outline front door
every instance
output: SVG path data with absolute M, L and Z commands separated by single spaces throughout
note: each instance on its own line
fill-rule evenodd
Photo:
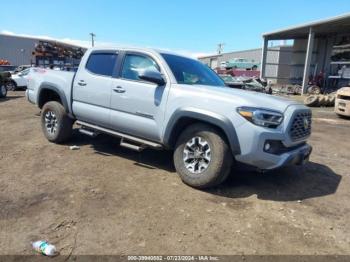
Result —
M 138 77 L 138 72 L 145 69 L 162 71 L 156 60 L 149 55 L 138 53 L 126 52 L 122 63 L 119 78 L 112 79 L 111 112 L 111 127 L 122 132 L 134 135 L 135 136 L 155 141 L 160 141 L 161 133 L 161 124 L 163 120 L 166 100 L 168 89 L 166 85 L 162 86 L 142 80 Z
M 73 87 L 73 112 L 78 120 L 84 121 L 105 127 L 109 127 L 110 121 L 110 107 L 111 91 L 112 77 L 114 73 L 118 54 L 114 51 L 100 51 L 96 52 L 92 52 L 86 62 L 85 66 L 82 65 L 79 69 L 74 80 Z

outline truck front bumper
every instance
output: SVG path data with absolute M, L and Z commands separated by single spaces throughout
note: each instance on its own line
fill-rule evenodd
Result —
M 276 154 L 268 153 L 263 150 L 259 150 L 245 155 L 236 156 L 236 160 L 240 162 L 254 166 L 262 170 L 271 170 L 290 165 L 302 165 L 308 162 L 310 156 L 312 151 L 312 147 L 305 143 L 297 147 L 293 147 L 290 151 L 286 151 L 280 154 Z
M 278 165 L 277 167 L 280 167 L 294 164 L 295 165 L 302 165 L 308 162 L 312 151 L 312 147 L 310 145 L 306 144 L 301 147 L 285 154 L 281 159 L 282 160 Z
M 336 99 L 335 104 L 335 113 L 339 114 L 337 115 L 350 116 L 350 96 L 348 96 L 349 100 L 341 99 Z M 346 97 L 345 95 L 344 97 Z
M 312 147 L 306 143 L 307 137 L 304 138 L 297 141 L 292 141 L 289 136 L 287 131 L 285 131 L 282 126 L 280 129 L 268 129 L 256 126 L 250 123 L 248 123 L 241 126 L 236 129 L 239 138 L 239 142 L 241 149 L 241 154 L 235 155 L 235 159 L 239 162 L 252 166 L 262 170 L 270 170 L 293 164 L 299 165 L 307 162 L 312 151 Z

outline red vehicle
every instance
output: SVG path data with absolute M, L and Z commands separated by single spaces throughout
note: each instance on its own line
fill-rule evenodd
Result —
M 238 70 L 232 69 L 226 70 L 228 69 L 223 69 L 217 68 L 215 71 L 219 74 L 230 75 L 236 77 L 252 77 L 259 78 L 260 74 L 260 71 L 254 70 Z

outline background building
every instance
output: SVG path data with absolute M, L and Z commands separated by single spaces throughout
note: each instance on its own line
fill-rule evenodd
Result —
M 30 37 L 19 36 L 3 34 L 0 34 L 0 59 L 7 60 L 13 65 L 17 66 L 22 65 L 30 65 L 45 66 L 54 65 L 59 66 L 69 64 L 73 66 L 79 64 L 80 59 L 86 49 L 82 47 L 69 44 L 60 41 Z
M 291 27 L 286 29 L 264 34 L 263 36 L 264 40 L 262 56 L 261 76 L 268 78 L 269 75 L 270 63 L 269 41 L 284 40 L 293 40 L 293 45 L 291 50 L 289 50 L 288 59 L 278 62 L 275 66 L 279 68 L 286 67 L 286 73 L 276 79 L 277 82 L 282 81 L 282 82 L 302 84 L 304 94 L 310 82 L 315 83 L 330 90 L 349 85 L 350 77 L 350 13 L 348 14 L 339 16 L 298 26 Z
M 265 64 L 265 72 L 264 77 L 271 82 L 276 83 L 282 84 L 288 82 L 290 66 L 289 61 L 291 57 L 292 50 L 292 46 L 277 46 L 268 48 L 267 60 Z M 259 66 L 257 70 L 260 70 L 260 65 L 262 57 L 262 48 L 258 48 L 254 49 L 232 52 L 219 54 L 210 56 L 200 57 L 199 60 L 206 64 L 213 69 L 219 68 L 222 62 L 226 62 L 231 60 L 235 58 L 241 58 L 246 59 L 252 61 L 256 61 Z
M 260 64 L 261 58 L 262 50 L 263 49 L 259 48 L 257 49 L 253 49 L 240 51 L 224 53 L 220 54 L 202 57 L 199 58 L 199 60 L 211 67 L 213 69 L 220 67 L 221 62 L 225 62 L 231 60 L 235 58 L 241 58 L 250 60 L 255 61 Z

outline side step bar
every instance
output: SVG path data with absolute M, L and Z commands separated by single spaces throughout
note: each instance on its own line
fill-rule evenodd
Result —
M 143 145 L 136 145 L 131 143 L 124 140 L 124 138 L 121 138 L 120 146 L 121 145 L 123 147 L 128 148 L 132 150 L 140 152 L 144 149 L 145 149 L 145 146 Z
M 80 128 L 79 131 L 81 133 L 87 135 L 91 137 L 95 137 L 99 134 L 98 133 L 93 131 L 94 130 L 89 130 L 84 128 Z
M 139 138 L 129 135 L 125 134 L 105 128 L 91 124 L 81 121 L 77 121 L 76 124 L 81 126 L 82 127 L 79 131 L 90 136 L 96 136 L 97 133 L 93 131 L 90 131 L 91 129 L 94 130 L 111 135 L 122 138 L 121 142 L 121 146 L 122 146 L 135 150 L 140 151 L 144 149 L 146 147 L 151 147 L 156 149 L 160 149 L 164 147 L 160 144 L 150 141 Z M 141 145 L 137 145 L 131 144 L 125 141 L 126 140 L 131 141 Z

